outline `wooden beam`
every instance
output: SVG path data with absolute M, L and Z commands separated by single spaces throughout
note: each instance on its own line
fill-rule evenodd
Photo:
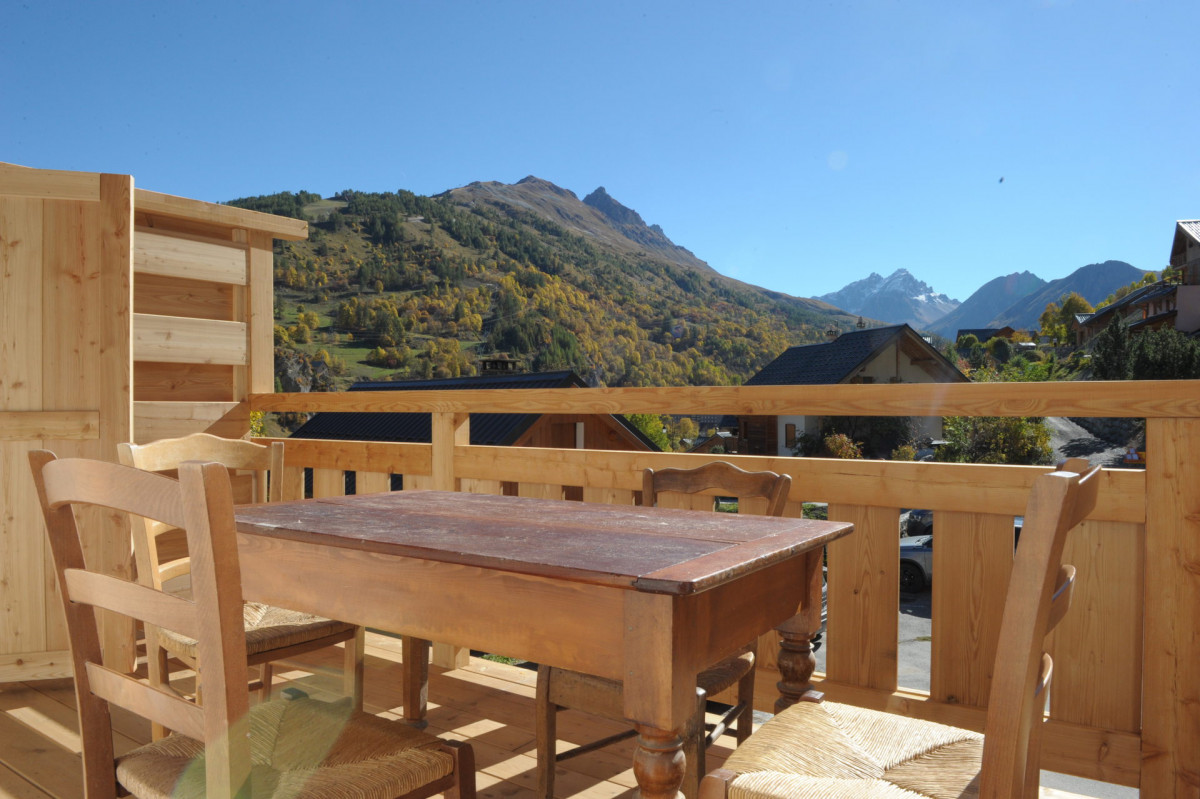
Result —
M 1027 384 L 1000 383 L 780 386 L 526 389 L 518 392 L 502 389 L 440 391 L 262 394 L 252 398 L 255 411 L 338 411 L 539 413 L 662 413 L 683 414 L 703 412 L 748 416 L 799 415 L 880 416 L 1058 416 L 1146 418 L 1200 417 L 1200 392 L 1196 392 L 1194 380 L 1089 382 L 1085 392 L 1074 382 Z
M 137 231 L 134 253 L 134 265 L 136 273 L 237 285 L 247 285 L 247 260 L 246 247 L 190 238 L 177 234 L 166 235 L 143 228 Z
M 144 314 L 133 314 L 134 360 L 156 362 L 245 365 L 247 360 L 247 323 L 239 322 Z
M 135 211 L 183 218 L 232 228 L 239 227 L 272 234 L 274 238 L 289 240 L 302 240 L 308 237 L 308 223 L 301 220 L 234 207 L 138 189 L 135 194 Z

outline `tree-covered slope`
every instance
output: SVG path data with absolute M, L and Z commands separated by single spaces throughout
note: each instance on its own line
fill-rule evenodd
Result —
M 532 370 L 572 368 L 594 385 L 739 384 L 790 345 L 821 340 L 830 324 L 847 330 L 858 320 L 828 305 L 772 292 L 723 277 L 650 226 L 644 241 L 634 241 L 614 225 L 600 236 L 580 229 L 566 214 L 576 213 L 602 229 L 609 215 L 579 201 L 573 193 L 536 179 L 522 187 L 523 203 L 508 202 L 501 191 L 491 191 L 487 202 L 455 192 L 428 198 L 403 191 L 381 194 L 346 191 L 326 200 L 304 191 L 241 199 L 231 204 L 310 220 L 310 240 L 277 244 L 275 258 L 277 344 L 328 362 L 342 384 L 363 377 L 378 379 L 474 374 L 480 359 L 504 352 Z

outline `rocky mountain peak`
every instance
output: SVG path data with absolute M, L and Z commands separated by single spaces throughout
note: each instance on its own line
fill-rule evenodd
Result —
M 959 305 L 958 301 L 938 292 L 903 268 L 899 268 L 885 278 L 873 271 L 868 277 L 850 284 L 838 291 L 817 298 L 849 312 L 894 323 L 906 322 L 916 328 L 923 328 L 952 311 Z
M 645 222 L 637 212 L 624 206 L 609 195 L 602 185 L 585 197 L 583 202 L 601 212 L 615 224 L 619 226 L 631 226 L 641 228 L 646 228 Z

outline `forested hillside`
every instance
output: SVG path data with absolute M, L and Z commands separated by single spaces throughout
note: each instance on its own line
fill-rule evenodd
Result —
M 426 197 L 403 191 L 378 195 L 347 190 L 328 200 L 304 191 L 240 199 L 229 204 L 310 220 L 309 241 L 276 243 L 276 346 L 328 365 L 336 388 L 360 378 L 401 379 L 474 374 L 480 358 L 505 353 L 529 370 L 573 369 L 593 385 L 739 384 L 791 344 L 821 341 L 831 324 L 847 330 L 858 320 L 832 307 L 771 292 L 698 269 L 674 264 L 653 253 L 578 235 L 534 210 L 499 203 L 465 205 L 448 196 Z

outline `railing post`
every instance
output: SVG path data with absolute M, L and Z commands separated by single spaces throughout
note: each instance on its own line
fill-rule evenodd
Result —
M 1147 418 L 1146 441 L 1146 503 L 1143 704 L 1141 795 L 1149 799 L 1195 797 L 1200 783 L 1200 637 L 1196 632 L 1200 627 L 1200 420 L 1192 418 Z
M 432 457 L 431 480 L 433 490 L 450 491 L 457 490 L 454 465 L 454 446 L 459 445 L 469 445 L 470 426 L 468 413 L 436 412 L 432 414 Z
M 454 450 L 457 445 L 467 446 L 470 442 L 470 413 L 436 412 L 431 414 L 431 434 L 432 450 L 431 481 L 433 490 L 454 491 L 458 488 L 454 465 Z M 434 665 L 449 669 L 464 667 L 469 663 L 469 649 L 435 641 L 432 650 L 432 661 Z

